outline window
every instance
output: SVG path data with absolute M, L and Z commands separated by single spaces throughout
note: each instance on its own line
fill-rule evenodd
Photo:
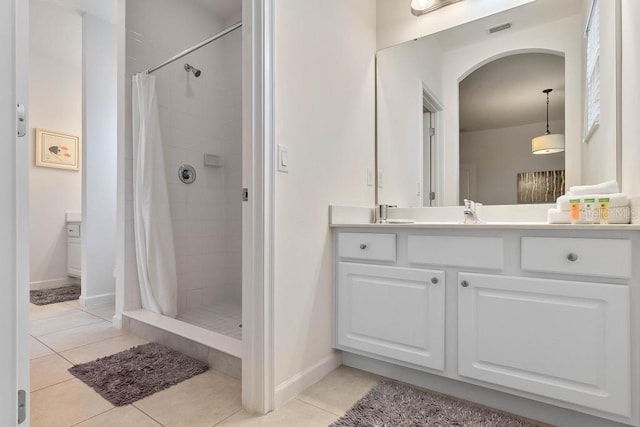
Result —
M 599 0 L 593 0 L 587 23 L 585 32 L 586 44 L 586 84 L 585 103 L 585 141 L 588 140 L 598 126 L 600 115 L 600 76 L 599 65 L 600 43 L 600 35 Z

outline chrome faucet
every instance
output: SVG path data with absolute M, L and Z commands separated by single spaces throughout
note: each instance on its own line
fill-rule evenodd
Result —
M 478 218 L 476 210 L 477 207 L 483 205 L 468 199 L 464 199 L 464 212 L 463 210 L 464 218 L 464 224 L 479 224 L 483 222 Z

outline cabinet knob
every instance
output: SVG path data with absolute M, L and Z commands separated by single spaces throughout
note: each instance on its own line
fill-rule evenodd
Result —
M 462 281 L 461 282 L 461 286 L 465 288 L 469 286 L 469 285 L 468 281 L 464 280 Z
M 432 279 L 431 277 L 431 283 L 433 284 L 437 284 L 439 283 L 439 279 L 437 277 L 433 277 Z
M 570 253 L 567 255 L 567 259 L 572 262 L 576 261 L 578 259 L 578 255 L 574 253 Z
M 364 244 L 360 244 L 360 246 L 359 246 L 361 250 L 363 250 L 367 248 L 367 245 L 363 243 Z

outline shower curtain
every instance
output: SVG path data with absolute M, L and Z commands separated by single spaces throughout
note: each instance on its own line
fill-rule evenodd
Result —
M 147 310 L 172 317 L 177 316 L 177 278 L 174 243 L 163 152 L 156 95 L 155 77 L 144 72 L 134 75 L 132 84 L 133 100 L 133 202 L 135 246 L 142 307 Z

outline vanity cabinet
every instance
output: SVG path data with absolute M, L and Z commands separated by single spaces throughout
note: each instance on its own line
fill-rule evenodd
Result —
M 338 227 L 335 233 L 335 307 L 334 346 L 346 352 L 346 364 L 378 373 L 438 391 L 433 375 L 498 391 L 493 404 L 513 395 L 635 426 L 640 426 L 640 329 L 638 325 L 640 273 L 640 237 L 635 228 L 557 227 L 547 225 L 507 226 L 417 225 Z M 477 401 L 486 402 L 481 392 Z
M 80 232 L 81 234 L 81 223 L 68 222 L 66 227 L 67 235 L 67 274 L 72 277 L 80 278 L 82 271 L 81 262 L 82 248 Z
M 444 370 L 445 296 L 444 271 L 402 268 L 343 262 L 339 263 L 337 295 L 337 346 L 342 349 L 360 351 L 419 366 L 439 370 Z
M 463 376 L 621 415 L 629 416 L 630 395 L 629 288 L 621 285 L 464 273 L 459 273 L 458 281 L 458 373 Z

